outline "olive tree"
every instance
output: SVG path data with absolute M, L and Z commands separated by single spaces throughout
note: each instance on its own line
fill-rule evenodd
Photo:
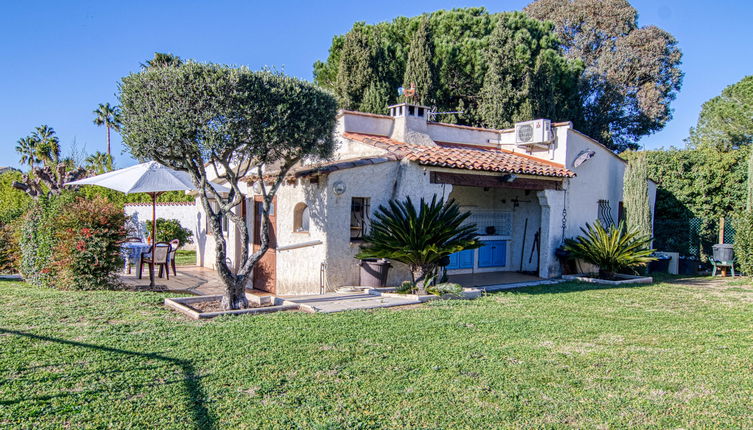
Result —
M 163 164 L 190 174 L 208 218 L 208 228 L 214 235 L 216 243 L 216 266 L 226 290 L 221 304 L 226 310 L 248 307 L 245 290 L 255 265 L 269 248 L 269 213 L 272 199 L 292 166 L 303 158 L 328 158 L 334 147 L 333 135 L 337 105 L 333 96 L 309 83 L 271 71 L 258 71 L 189 61 L 168 67 L 151 67 L 124 77 L 120 86 L 124 142 L 134 157 L 142 160 L 153 159 Z M 260 231 L 261 247 L 254 253 L 249 252 L 249 232 L 245 220 L 233 210 L 245 200 L 239 184 L 249 174 L 261 178 L 262 216 Z M 239 265 L 233 272 L 226 261 L 227 245 L 222 232 L 222 218 L 227 216 L 239 233 L 241 246 Z M 229 187 L 229 193 L 219 193 L 210 186 L 210 180 L 219 180 Z

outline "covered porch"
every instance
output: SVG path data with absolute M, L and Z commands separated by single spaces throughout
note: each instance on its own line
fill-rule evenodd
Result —
M 456 201 L 462 209 L 471 213 L 468 222 L 475 224 L 482 246 L 478 249 L 462 251 L 451 256 L 447 271 L 449 280 L 467 287 L 484 287 L 497 285 L 535 282 L 559 276 L 559 265 L 554 256 L 554 249 L 558 246 L 561 235 L 561 220 L 564 195 L 562 178 L 544 178 L 526 175 L 493 172 L 464 172 L 437 170 L 431 172 L 430 179 L 432 183 L 452 185 L 448 198 Z M 552 211 L 552 203 L 561 203 Z

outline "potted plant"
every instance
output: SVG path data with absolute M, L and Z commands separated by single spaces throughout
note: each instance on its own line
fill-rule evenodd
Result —
M 649 248 L 651 240 L 649 236 L 643 236 L 632 230 L 628 230 L 622 221 L 617 226 L 613 225 L 606 228 L 597 220 L 593 225 L 586 224 L 586 228 L 581 228 L 583 234 L 575 238 L 565 240 L 564 250 L 570 253 L 571 257 L 580 259 L 599 267 L 598 277 L 607 280 L 615 280 L 620 275 L 627 271 L 635 271 L 656 259 L 651 255 L 655 250 Z
M 367 243 L 356 257 L 360 259 L 375 258 L 385 258 L 408 265 L 412 275 L 412 282 L 419 294 L 426 294 L 426 288 L 437 282 L 438 268 L 448 262 L 447 258 L 450 254 L 467 249 L 479 248 L 481 244 L 477 239 L 477 225 L 464 223 L 471 213 L 460 211 L 460 207 L 452 200 L 445 202 L 443 198 L 437 199 L 436 194 L 429 203 L 422 199 L 417 207 L 408 196 L 405 201 L 390 201 L 388 206 L 380 206 L 374 216 L 375 220 L 372 224 L 369 234 L 364 238 Z

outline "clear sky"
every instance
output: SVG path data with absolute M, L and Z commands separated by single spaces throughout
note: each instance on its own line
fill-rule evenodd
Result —
M 430 0 L 325 1 L 137 1 L 8 1 L 0 4 L 0 166 L 17 164 L 15 142 L 41 124 L 51 125 L 62 139 L 64 155 L 69 155 L 75 143 L 79 151 L 105 151 L 105 130 L 94 125 L 92 112 L 100 102 L 116 103 L 117 82 L 157 51 L 168 52 L 199 61 L 249 66 L 255 70 L 268 64 L 300 78 L 311 79 L 313 61 L 325 58 L 332 36 L 346 32 L 355 21 L 378 22 L 440 9 L 483 5 L 491 11 L 521 10 L 529 1 L 513 0 L 485 2 Z M 710 2 L 699 0 L 631 0 L 639 13 L 639 25 L 658 25 L 676 37 L 683 52 L 684 85 L 674 105 L 674 119 L 660 132 L 639 142 L 647 148 L 682 146 L 689 128 L 694 125 L 703 102 L 716 95 L 726 86 L 753 72 L 753 2 L 724 0 Z M 135 163 L 123 150 L 118 134 L 114 134 L 113 150 L 118 168 Z

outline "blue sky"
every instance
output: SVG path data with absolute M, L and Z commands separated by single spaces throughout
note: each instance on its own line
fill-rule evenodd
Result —
M 184 58 L 252 67 L 275 66 L 294 76 L 311 79 L 313 61 L 325 58 L 332 36 L 346 32 L 355 21 L 378 22 L 440 9 L 483 5 L 492 11 L 521 10 L 529 1 L 513 0 L 481 3 L 468 1 L 420 0 L 406 1 L 384 0 L 368 2 L 338 1 L 317 2 L 307 1 L 182 1 L 89 2 L 85 1 L 27 1 L 5 2 L 0 7 L 0 39 L 3 49 L 0 58 L 0 166 L 17 164 L 15 142 L 41 124 L 49 124 L 59 133 L 66 156 L 71 152 L 74 142 L 79 151 L 105 151 L 105 131 L 92 123 L 92 112 L 100 102 L 116 103 L 117 82 L 156 51 L 174 53 Z M 753 72 L 753 31 L 753 2 L 720 0 L 712 3 L 698 0 L 633 0 L 632 4 L 639 11 L 639 25 L 658 25 L 676 36 L 683 52 L 684 85 L 674 105 L 674 119 L 660 132 L 639 142 L 649 149 L 682 145 L 704 101 L 718 94 L 726 86 Z M 114 134 L 113 151 L 118 168 L 135 163 L 123 152 L 119 136 Z

